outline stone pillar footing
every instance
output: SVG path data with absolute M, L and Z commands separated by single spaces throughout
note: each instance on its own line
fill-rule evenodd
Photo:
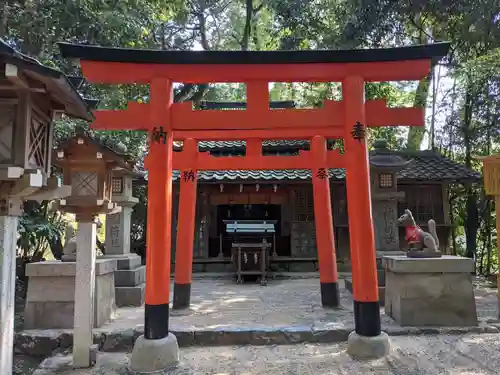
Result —
M 349 334 L 347 345 L 347 352 L 353 359 L 360 360 L 365 360 L 382 358 L 390 353 L 390 341 L 389 337 L 385 332 L 373 337 L 362 336 L 353 331 Z
M 106 255 L 99 258 L 104 259 L 114 259 L 117 263 L 117 268 L 114 275 L 115 279 L 115 289 L 116 307 L 124 307 L 131 306 L 138 307 L 144 305 L 145 277 L 145 266 L 142 265 L 141 261 L 141 257 L 136 254 L 130 254 L 118 255 Z
M 154 373 L 174 367 L 179 363 L 179 347 L 176 337 L 170 332 L 167 337 L 155 340 L 148 340 L 142 334 L 135 342 L 131 357 L 129 369 L 132 374 L 138 375 Z

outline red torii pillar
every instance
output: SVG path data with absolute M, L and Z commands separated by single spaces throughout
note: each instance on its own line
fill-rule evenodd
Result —
M 344 149 L 347 160 L 346 178 L 352 273 L 353 281 L 353 290 L 355 326 L 355 331 L 350 334 L 348 342 L 348 351 L 351 355 L 358 356 L 363 355 L 362 347 L 367 338 L 377 338 L 378 345 L 371 345 L 371 357 L 378 355 L 372 351 L 380 351 L 380 356 L 388 352 L 389 340 L 387 334 L 381 332 L 380 308 L 378 292 L 374 235 L 371 205 L 370 180 L 368 153 L 365 135 L 366 128 L 364 80 L 361 76 L 348 76 L 342 82 L 343 100 L 345 104 L 345 126 Z
M 314 207 L 314 214 L 316 233 L 316 241 L 318 253 L 320 279 L 321 301 L 323 307 L 338 307 L 340 304 L 340 297 L 338 283 L 338 279 L 333 228 L 333 223 L 328 168 L 325 168 L 326 164 L 327 151 L 325 138 L 320 136 L 315 136 L 312 140 L 311 145 L 314 161 L 316 167 L 312 171 Z
M 144 336 L 139 337 L 131 357 L 139 357 L 134 355 L 136 350 L 140 351 L 144 341 L 167 339 L 174 347 L 178 347 L 175 336 L 169 333 L 169 314 L 171 248 L 172 197 L 173 135 L 169 118 L 169 111 L 172 105 L 173 93 L 172 81 L 164 78 L 154 78 L 150 85 L 151 121 L 161 129 L 166 129 L 166 133 L 153 131 L 150 140 L 150 151 L 145 163 L 148 170 L 148 209 L 147 216 L 148 220 L 146 254 L 145 318 Z M 135 370 L 148 369 L 150 364 L 135 360 Z M 178 361 L 178 350 L 174 349 L 171 355 L 176 355 Z
M 173 309 L 182 309 L 189 308 L 190 304 L 192 276 L 193 249 L 196 215 L 197 169 L 191 169 L 182 171 L 180 178 L 180 189 L 179 216 L 183 219 L 178 221 L 176 244 L 175 275 L 173 302 Z M 189 164 L 194 164 L 197 153 L 197 143 L 194 139 L 190 138 L 184 141 L 183 146 L 182 157 L 188 159 Z

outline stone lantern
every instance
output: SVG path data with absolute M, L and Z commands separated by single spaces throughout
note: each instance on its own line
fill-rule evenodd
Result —
M 398 201 L 404 198 L 404 192 L 398 192 L 397 183 L 397 173 L 404 168 L 411 162 L 403 158 L 396 153 L 388 149 L 386 140 L 381 139 L 374 142 L 374 149 L 370 154 L 370 164 L 372 211 L 375 236 L 375 244 L 377 257 L 378 277 L 380 303 L 383 305 L 385 294 L 385 273 L 382 266 L 382 257 L 385 255 L 393 255 L 404 254 L 400 248 L 399 240 L 398 217 Z
M 133 196 L 132 184 L 134 179 L 143 178 L 144 174 L 134 170 L 132 165 L 128 168 L 118 166 L 113 169 L 111 184 L 112 196 L 112 201 L 122 209 L 118 212 L 111 212 L 106 217 L 105 256 L 102 258 L 115 259 L 117 262 L 117 269 L 115 272 L 115 291 L 116 305 L 119 307 L 130 306 L 141 306 L 144 302 L 145 278 L 145 266 L 142 265 L 142 260 L 140 256 L 130 252 L 131 242 L 131 218 L 133 207 L 139 200 Z M 116 149 L 120 154 L 125 156 L 127 151 L 123 144 L 119 144 Z
M 111 149 L 86 133 L 83 128 L 77 128 L 75 136 L 67 140 L 56 150 L 54 163 L 62 169 L 64 183 L 71 186 L 71 195 L 59 201 L 60 210 L 75 214 L 78 227 L 75 238 L 65 239 L 71 246 L 65 246 L 64 257 L 66 262 L 52 263 L 50 273 L 53 280 L 60 279 L 60 288 L 68 289 L 67 295 L 73 296 L 73 300 L 65 302 L 74 313 L 73 320 L 74 337 L 73 354 L 73 365 L 78 368 L 87 367 L 93 364 L 96 347 L 93 344 L 92 329 L 105 323 L 112 317 L 115 306 L 114 283 L 114 273 L 117 261 L 113 259 L 96 259 L 96 238 L 97 234 L 96 217 L 100 214 L 110 214 L 120 212 L 120 207 L 113 199 L 113 179 L 115 172 L 119 178 L 126 171 L 130 173 L 133 168 L 122 155 Z M 50 324 L 62 324 L 62 319 L 58 314 L 58 322 L 51 321 Z M 69 277 L 74 275 L 74 282 L 69 282 Z M 53 295 L 52 301 L 60 297 Z M 74 255 L 76 249 L 76 263 Z M 51 304 L 44 303 L 45 307 Z
M 409 164 L 411 161 L 406 160 L 394 152 L 388 150 L 386 140 L 377 140 L 374 144 L 374 149 L 370 154 L 372 211 L 374 223 L 376 243 L 375 244 L 377 253 L 383 253 L 389 251 L 400 251 L 399 240 L 399 234 L 397 220 L 399 216 L 397 210 L 397 205 L 398 201 L 404 198 L 404 192 L 398 192 L 397 183 L 397 173 Z

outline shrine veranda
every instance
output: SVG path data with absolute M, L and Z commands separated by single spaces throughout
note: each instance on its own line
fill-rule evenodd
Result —
M 108 48 L 60 43 L 60 47 L 64 57 L 78 59 L 84 76 L 89 83 L 124 84 L 149 84 L 149 103 L 130 102 L 125 110 L 102 110 L 94 112 L 95 120 L 92 127 L 97 130 L 142 130 L 149 133 L 149 153 L 144 163 L 148 173 L 148 213 L 144 336 L 137 341 L 132 360 L 132 367 L 144 369 L 146 350 L 139 356 L 138 352 L 162 340 L 172 351 L 175 337 L 169 333 L 169 298 L 172 231 L 172 188 L 173 170 L 181 171 L 179 208 L 177 230 L 174 295 L 179 294 L 181 301 L 189 306 L 191 288 L 198 171 L 210 170 L 311 170 L 312 178 L 316 239 L 320 272 L 321 303 L 323 307 L 340 307 L 340 302 L 330 187 L 327 170 L 333 168 L 346 169 L 346 196 L 349 206 L 349 228 L 350 256 L 353 284 L 354 341 L 358 343 L 369 337 L 378 343 L 372 355 L 381 356 L 388 350 L 388 340 L 381 329 L 374 233 L 371 206 L 370 171 L 366 135 L 367 126 L 424 126 L 424 108 L 388 108 L 384 100 L 365 100 L 364 82 L 383 81 L 419 80 L 429 75 L 432 63 L 446 55 L 449 43 L 389 49 L 343 51 L 203 52 L 160 51 Z M 240 111 L 195 110 L 190 102 L 173 103 L 173 82 L 194 83 L 243 82 L 247 89 L 247 108 Z M 325 100 L 321 109 L 272 109 L 269 105 L 268 82 L 340 82 L 342 86 L 342 101 Z M 198 151 L 198 142 L 208 140 L 246 140 L 246 151 L 244 157 L 215 157 Z M 262 154 L 262 141 L 275 139 L 306 139 L 311 141 L 310 151 L 304 151 L 295 156 L 266 156 Z M 344 151 L 327 148 L 327 139 L 343 139 Z M 174 141 L 182 141 L 182 152 L 174 152 Z M 162 362 L 175 361 L 176 355 L 171 352 Z

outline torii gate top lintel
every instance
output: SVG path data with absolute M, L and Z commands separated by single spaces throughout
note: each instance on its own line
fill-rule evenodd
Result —
M 114 48 L 63 43 L 58 43 L 64 57 L 78 59 L 84 63 L 82 67 L 88 82 L 111 83 L 148 83 L 152 77 L 160 75 L 177 82 L 205 83 L 210 82 L 242 82 L 250 80 L 310 82 L 337 81 L 347 74 L 354 75 L 362 75 L 365 81 L 419 80 L 428 73 L 431 62 L 447 54 L 450 43 L 439 43 L 406 47 L 370 49 L 341 50 L 258 51 L 178 51 Z M 116 63 L 122 64 L 118 70 Z M 368 70 L 366 64 L 371 64 Z M 146 70 L 143 65 L 149 65 Z
M 93 128 L 99 130 L 143 130 L 150 131 L 161 126 L 166 130 L 173 130 L 175 139 L 180 140 L 195 137 L 199 140 L 206 139 L 243 139 L 251 137 L 263 139 L 307 138 L 318 135 L 328 138 L 343 138 L 346 119 L 344 102 L 327 100 L 321 108 L 272 110 L 269 106 L 268 82 L 326 82 L 341 81 L 344 88 L 347 78 L 358 77 L 362 82 L 377 81 L 418 80 L 428 75 L 432 61 L 440 58 L 448 51 L 449 43 L 396 48 L 328 51 L 167 51 L 109 48 L 61 43 L 60 47 L 64 57 L 79 59 L 83 73 L 89 82 L 115 84 L 141 83 L 150 85 L 150 103 L 131 102 L 126 110 L 96 110 Z M 247 108 L 241 111 L 193 110 L 191 102 L 172 103 L 172 82 L 245 82 L 247 87 Z M 387 108 L 383 100 L 366 101 L 362 124 L 368 126 L 392 126 L 397 125 L 424 126 L 424 108 Z

